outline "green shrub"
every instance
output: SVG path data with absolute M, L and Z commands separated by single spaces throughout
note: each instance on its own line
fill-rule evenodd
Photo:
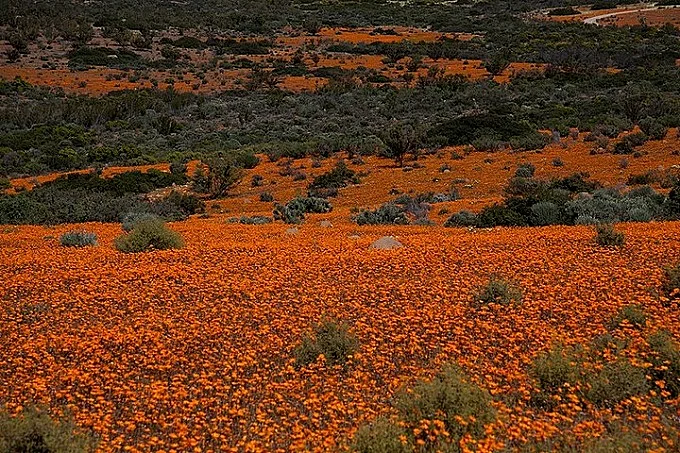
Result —
M 566 349 L 562 345 L 557 344 L 548 351 L 541 354 L 534 360 L 529 374 L 537 381 L 537 384 L 541 391 L 551 394 L 556 392 L 565 384 L 574 385 L 579 380 L 580 367 L 571 351 Z
M 45 412 L 31 408 L 25 410 L 17 416 L 11 416 L 4 411 L 0 412 L 0 451 L 11 453 L 85 453 L 94 451 L 97 443 L 91 435 L 78 429 L 70 419 L 55 421 Z
M 345 162 L 341 160 L 337 162 L 336 166 L 328 172 L 318 176 L 309 184 L 309 191 L 311 196 L 316 196 L 316 193 L 323 191 L 323 189 L 337 189 L 345 187 L 350 184 L 358 184 L 360 181 L 358 177 L 354 171 L 348 168 Z
M 664 139 L 669 129 L 666 127 L 657 120 L 651 117 L 647 117 L 640 121 L 639 125 L 641 130 L 650 138 L 656 140 L 660 140 Z
M 526 219 L 519 213 L 503 205 L 497 204 L 485 207 L 477 216 L 477 226 L 481 228 L 489 228 L 499 226 L 525 226 L 527 223 Z
M 486 284 L 478 288 L 474 296 L 474 303 L 481 304 L 495 303 L 504 305 L 508 305 L 512 303 L 519 304 L 522 300 L 522 293 L 521 288 L 514 284 L 497 276 L 492 275 Z
M 649 359 L 654 367 L 650 370 L 655 381 L 663 381 L 665 384 L 665 388 L 673 398 L 680 396 L 680 348 L 668 331 L 658 331 L 651 335 L 647 340 L 652 352 L 650 359 Z
M 529 163 L 524 163 L 519 165 L 515 172 L 515 177 L 527 178 L 531 178 L 534 176 L 535 172 L 535 167 L 533 164 Z
M 649 385 L 647 381 L 645 370 L 634 366 L 626 359 L 620 359 L 615 362 L 606 364 L 601 371 L 587 379 L 590 388 L 585 393 L 586 398 L 599 406 L 606 406 L 611 407 L 622 401 L 631 397 L 646 393 L 649 389 Z
M 118 237 L 114 240 L 114 244 L 117 250 L 126 253 L 133 253 L 142 252 L 150 250 L 162 250 L 183 248 L 184 244 L 182 237 L 177 233 L 169 229 L 164 222 L 157 220 L 143 220 L 135 223 L 131 232 Z
M 625 236 L 623 232 L 616 231 L 611 224 L 599 224 L 595 227 L 596 235 L 596 243 L 601 246 L 610 247 L 619 247 L 624 245 L 625 241 Z
M 373 422 L 360 428 L 356 433 L 351 443 L 350 450 L 357 453 L 407 453 L 412 450 L 406 445 L 401 442 L 400 438 L 405 435 L 405 430 L 395 424 L 384 418 L 379 418 Z
M 274 197 L 272 193 L 270 192 L 261 192 L 259 196 L 259 200 L 262 202 L 272 202 L 274 201 Z
M 609 327 L 612 329 L 619 327 L 624 320 L 630 325 L 637 328 L 643 328 L 646 323 L 646 314 L 640 305 L 626 305 L 620 309 L 616 315 L 611 321 Z
M 297 366 L 305 366 L 317 360 L 318 357 L 323 354 L 328 364 L 333 365 L 341 365 L 346 363 L 350 356 L 359 350 L 359 342 L 356 336 L 350 332 L 349 328 L 346 324 L 327 319 L 314 326 L 312 335 L 306 334 L 302 339 L 301 343 L 295 348 L 294 353 Z
M 477 222 L 477 217 L 475 213 L 468 211 L 464 210 L 453 214 L 448 218 L 444 224 L 444 227 L 466 227 L 475 226 Z
M 442 420 L 451 437 L 449 441 L 454 445 L 466 434 L 470 434 L 475 437 L 483 434 L 485 425 L 493 421 L 496 415 L 495 411 L 491 404 L 492 399 L 488 392 L 471 383 L 461 370 L 457 366 L 448 365 L 429 382 L 422 381 L 416 384 L 410 392 L 402 391 L 395 400 L 395 406 L 409 428 L 415 428 L 424 420 Z
M 406 213 L 405 208 L 394 203 L 386 203 L 374 210 L 365 209 L 360 212 L 354 217 L 354 221 L 359 225 L 408 225 L 410 222 Z
M 97 246 L 97 237 L 95 233 L 84 231 L 71 231 L 66 233 L 65 233 L 60 236 L 60 242 L 62 246 L 71 247 Z

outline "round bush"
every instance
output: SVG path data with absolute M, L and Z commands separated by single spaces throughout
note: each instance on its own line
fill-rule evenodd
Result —
M 135 253 L 150 250 L 161 250 L 182 248 L 184 244 L 182 237 L 177 233 L 169 229 L 163 221 L 150 219 L 136 222 L 132 231 L 115 239 L 114 244 L 117 250 L 126 253 Z

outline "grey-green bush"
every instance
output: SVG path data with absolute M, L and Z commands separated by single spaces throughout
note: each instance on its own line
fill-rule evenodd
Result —
M 131 212 L 124 216 L 121 222 L 121 227 L 125 232 L 129 232 L 133 230 L 134 226 L 137 222 L 148 221 L 161 221 L 161 218 L 157 215 L 146 212 Z
M 452 215 L 448 218 L 444 224 L 444 227 L 468 227 L 476 225 L 477 217 L 472 211 L 462 210 Z
M 65 233 L 60 236 L 60 242 L 62 246 L 69 247 L 76 247 L 97 246 L 97 237 L 95 233 L 84 231 L 70 231 Z

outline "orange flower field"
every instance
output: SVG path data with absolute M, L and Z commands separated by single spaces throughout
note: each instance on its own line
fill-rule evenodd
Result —
M 596 438 L 615 420 L 628 422 L 663 451 L 677 451 L 678 399 L 672 400 L 662 381 L 653 382 L 648 393 L 600 408 L 568 391 L 549 411 L 531 403 L 536 386 L 528 371 L 537 355 L 557 342 L 589 348 L 590 341 L 607 332 L 607 324 L 624 304 L 642 304 L 648 320 L 640 329 L 625 323 L 611 330 L 613 337 L 630 341 L 622 354 L 649 369 L 647 335 L 661 328 L 680 335 L 678 307 L 658 297 L 664 266 L 680 261 L 680 223 L 621 224 L 628 240 L 622 249 L 596 247 L 589 227 L 501 228 L 490 230 L 445 229 L 437 227 L 361 227 L 345 224 L 323 229 L 311 221 L 291 235 L 283 224 L 256 226 L 226 224 L 220 216 L 171 224 L 186 240 L 186 249 L 126 255 L 113 249 L 112 239 L 120 233 L 120 225 L 86 224 L 99 238 L 100 246 L 78 249 L 60 247 L 57 237 L 69 227 L 4 227 L 0 235 L 1 300 L 0 346 L 2 350 L 0 399 L 13 413 L 32 402 L 71 413 L 79 426 L 92 429 L 100 438 L 100 451 L 343 451 L 359 426 L 391 411 L 389 402 L 399 388 L 435 374 L 446 363 L 458 363 L 479 386 L 491 392 L 498 415 L 478 441 L 463 438 L 464 450 L 503 451 L 561 435 L 576 439 Z M 294 368 L 293 347 L 325 315 L 346 321 L 359 338 L 360 350 L 345 367 L 324 365 L 323 358 L 303 369 Z M 515 280 L 525 292 L 522 305 L 477 307 L 472 303 L 474 289 L 495 273 Z M 396 250 L 370 250 L 369 245 L 384 234 L 396 236 L 405 246 Z

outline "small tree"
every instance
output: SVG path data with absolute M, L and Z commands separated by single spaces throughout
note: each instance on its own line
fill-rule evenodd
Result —
M 240 181 L 243 175 L 243 171 L 240 165 L 236 164 L 233 160 L 226 158 L 214 158 L 206 162 L 209 169 L 207 173 L 199 167 L 194 174 L 192 182 L 194 190 L 199 193 L 203 193 L 207 194 L 212 198 L 224 197 L 229 190 Z
M 388 130 L 384 137 L 384 141 L 386 148 L 383 154 L 387 157 L 393 158 L 401 168 L 403 165 L 406 154 L 411 153 L 416 153 L 419 148 L 422 144 L 422 134 L 417 128 L 410 124 L 406 123 L 394 123 Z

